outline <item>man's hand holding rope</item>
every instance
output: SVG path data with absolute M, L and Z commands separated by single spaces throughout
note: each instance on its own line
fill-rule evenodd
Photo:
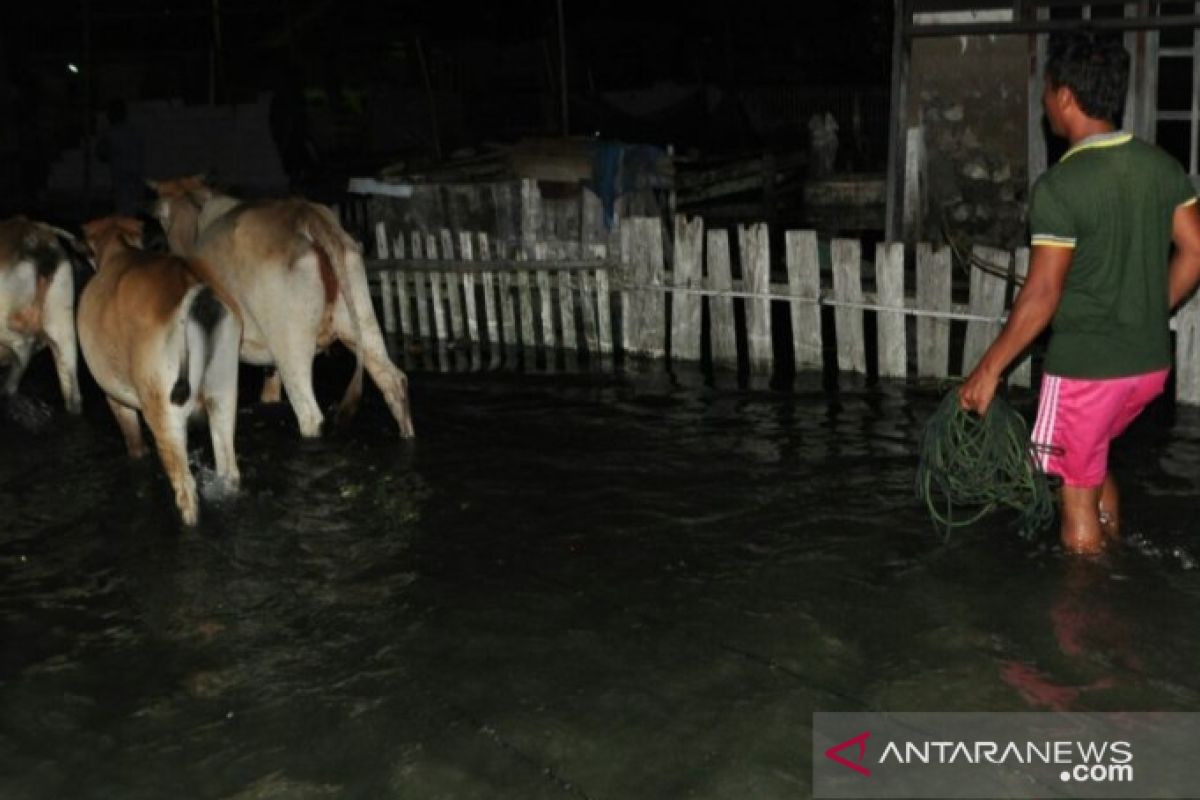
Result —
M 1032 251 L 1029 274 L 1014 303 L 1012 311 L 1000 334 L 988 349 L 959 389 L 959 403 L 965 409 L 985 416 L 1004 371 L 1012 361 L 1030 345 L 1050 322 L 1060 302 L 1074 249 L 1049 246 L 1035 246 Z

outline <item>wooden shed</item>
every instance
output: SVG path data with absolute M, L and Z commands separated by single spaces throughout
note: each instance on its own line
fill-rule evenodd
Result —
M 1090 0 L 895 0 L 886 231 L 889 240 L 913 242 L 935 238 L 949 228 L 990 245 L 1010 247 L 1023 243 L 1025 204 L 1030 185 L 1062 153 L 1063 145 L 1044 128 L 1041 101 L 1043 66 L 1049 34 L 1067 30 L 1107 31 L 1122 37 L 1133 61 L 1123 127 L 1171 152 L 1200 184 L 1200 42 L 1200 2 Z

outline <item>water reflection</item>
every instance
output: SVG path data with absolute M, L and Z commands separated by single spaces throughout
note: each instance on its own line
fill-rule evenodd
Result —
M 287 411 L 246 406 L 238 421 L 244 488 L 232 497 L 206 484 L 199 529 L 181 532 L 160 470 L 128 462 L 102 406 L 74 425 L 57 415 L 42 432 L 0 426 L 0 765 L 0 797 L 322 797 L 803 796 L 810 776 L 804 746 L 813 710 L 1187 709 L 1200 702 L 1194 621 L 1200 613 L 1200 577 L 1172 553 L 1191 544 L 1200 420 L 1181 412 L 1169 432 L 1145 427 L 1125 449 L 1127 527 L 1146 542 L 1099 563 L 1064 558 L 1051 543 L 1026 543 L 1000 518 L 941 543 L 911 492 L 917 436 L 941 396 L 928 389 L 851 384 L 829 395 L 819 380 L 791 391 L 635 376 L 417 373 L 412 388 L 422 438 L 401 444 L 378 397 L 368 395 L 362 415 L 349 430 L 316 442 L 299 442 Z

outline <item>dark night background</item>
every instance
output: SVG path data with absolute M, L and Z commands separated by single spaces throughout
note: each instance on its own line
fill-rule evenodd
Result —
M 427 0 L 387 3 L 349 3 L 330 0 L 195 0 L 167 3 L 148 0 L 52 0 L 9 7 L 0 34 L 0 105 L 6 123 L 0 137 L 0 183 L 6 206 L 28 204 L 43 185 L 49 164 L 65 149 L 78 146 L 89 116 L 93 127 L 112 98 L 134 101 L 176 99 L 188 104 L 252 102 L 261 92 L 272 92 L 271 129 L 293 183 L 339 184 L 347 174 L 371 174 L 390 161 L 434 157 L 426 120 L 412 122 L 413 136 L 385 135 L 403 124 L 403 104 L 422 109 L 431 92 L 436 99 L 442 156 L 490 142 L 562 134 L 557 3 L 553 0 L 490 2 Z M 760 87 L 870 90 L 881 98 L 889 82 L 892 9 L 888 0 L 844 0 L 834 3 L 563 1 L 571 135 L 592 134 L 654 144 L 673 143 L 680 152 L 727 153 L 806 146 L 808 133 L 802 123 L 768 141 L 751 130 L 730 102 L 643 119 L 619 114 L 601 100 L 603 93 L 644 89 L 663 84 L 705 88 L 713 98 Z

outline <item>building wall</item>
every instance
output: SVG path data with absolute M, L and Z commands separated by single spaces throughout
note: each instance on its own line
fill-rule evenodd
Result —
M 920 239 L 943 242 L 949 234 L 959 242 L 1010 248 L 1026 243 L 1029 37 L 1021 35 L 916 39 L 912 45 L 909 79 L 907 125 L 924 125 L 928 175 L 926 196 L 927 210 Z

